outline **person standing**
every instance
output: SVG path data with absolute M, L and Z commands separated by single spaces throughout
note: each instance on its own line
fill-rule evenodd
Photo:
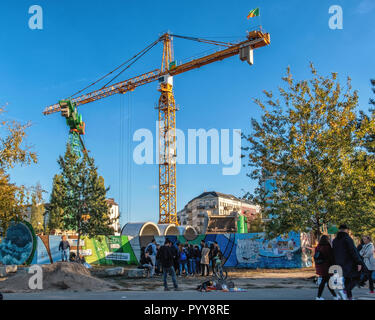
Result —
M 185 248 L 182 244 L 180 244 L 179 249 L 179 276 L 182 276 L 183 272 L 183 268 L 185 270 L 185 274 L 187 277 L 189 273 L 187 263 L 188 265 L 188 261 L 187 252 Z
M 370 236 L 363 236 L 362 239 L 364 244 L 363 244 L 362 248 L 359 253 L 362 258 L 367 269 L 367 278 L 368 276 L 370 294 L 374 294 L 374 284 L 372 276 L 373 272 L 375 269 L 374 248 L 374 246 L 371 240 Z
M 68 260 L 69 255 L 68 250 L 70 250 L 70 245 L 65 235 L 61 237 L 61 241 L 59 245 L 59 251 L 61 251 L 62 262 L 63 261 L 67 262 Z
M 158 276 L 161 272 L 160 263 L 160 259 L 158 259 L 158 255 L 156 254 L 155 272 Z M 160 244 L 158 244 L 157 243 L 156 248 L 157 254 L 160 249 Z
M 209 266 L 211 265 L 212 267 L 212 271 L 214 268 L 213 264 L 214 264 L 213 260 L 214 244 L 215 243 L 211 243 L 209 247 Z
M 168 285 L 167 282 L 167 277 L 169 273 L 171 275 L 173 284 L 176 291 L 178 291 L 179 290 L 175 271 L 174 267 L 174 263 L 173 254 L 171 249 L 172 243 L 169 239 L 166 239 L 164 244 L 160 249 L 158 253 L 158 257 L 160 260 L 161 265 L 163 270 L 163 281 L 164 289 L 165 291 L 169 291 Z
M 220 253 L 220 249 L 217 242 L 215 240 L 213 246 L 213 247 L 211 255 L 212 265 L 212 270 L 214 273 L 216 262 L 216 258 L 219 254 Z
M 206 276 L 209 276 L 209 261 L 210 263 L 209 257 L 210 253 L 210 249 L 209 249 L 207 244 L 204 244 L 204 246 L 202 249 L 201 255 L 201 259 L 200 264 L 201 262 L 201 269 L 202 271 L 201 276 L 204 276 L 206 270 L 207 273 Z
M 366 265 L 363 262 L 363 267 L 360 274 L 360 280 L 358 286 L 360 288 L 364 286 L 367 280 L 368 272 Z M 364 242 L 362 237 L 361 237 L 359 245 L 357 247 L 357 251 L 360 253 L 364 245 Z M 363 257 L 362 258 L 363 260 Z
M 198 246 L 196 244 L 194 247 L 194 256 L 196 268 L 195 272 L 196 274 L 200 274 L 201 270 L 199 269 L 201 269 L 200 264 L 201 256 L 201 252 Z
M 148 252 L 150 257 L 152 261 L 153 267 L 153 273 L 155 272 L 156 258 L 157 251 L 156 246 L 156 240 L 153 238 L 151 242 L 146 246 L 145 252 Z
M 189 244 L 187 248 L 185 249 L 187 249 L 189 264 L 189 272 L 192 277 L 195 274 L 196 270 L 196 262 L 195 257 L 194 248 L 192 244 Z
M 339 291 L 342 298 L 346 300 L 346 298 L 352 300 L 352 290 L 358 282 L 363 263 L 361 258 L 356 247 L 352 238 L 348 234 L 349 230 L 347 225 L 343 224 L 339 226 L 339 231 L 333 241 L 333 250 L 334 254 L 335 264 L 340 266 L 342 268 L 342 272 L 344 279 L 344 283 L 346 294 L 341 291 Z
M 179 272 L 179 255 L 178 250 L 179 246 L 177 242 L 173 244 L 171 241 L 171 246 L 170 246 L 173 257 L 173 260 L 174 264 L 173 264 L 176 274 Z
M 330 266 L 334 264 L 334 258 L 332 248 L 328 236 L 324 235 L 320 237 L 320 240 L 318 245 L 315 249 L 314 259 L 315 261 L 316 274 L 320 276 L 321 280 L 318 290 L 318 294 L 316 300 L 325 300 L 321 297 L 326 284 L 328 284 L 328 288 L 335 300 L 339 300 L 334 290 L 330 288 L 329 283 L 330 276 L 329 271 Z

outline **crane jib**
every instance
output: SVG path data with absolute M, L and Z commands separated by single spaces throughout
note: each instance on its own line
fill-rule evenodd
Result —
M 137 87 L 157 80 L 164 75 L 169 74 L 172 76 L 180 74 L 190 70 L 195 69 L 213 62 L 222 60 L 240 53 L 240 50 L 245 47 L 250 47 L 254 49 L 270 44 L 270 37 L 268 33 L 264 33 L 260 31 L 253 31 L 248 33 L 248 39 L 233 45 L 227 48 L 197 59 L 194 59 L 178 66 L 174 66 L 167 71 L 162 71 L 157 69 L 112 85 L 100 89 L 80 96 L 79 97 L 70 99 L 77 106 L 89 103 L 115 94 L 124 93 L 134 90 Z M 44 109 L 43 114 L 47 115 L 61 111 L 60 105 L 57 103 Z

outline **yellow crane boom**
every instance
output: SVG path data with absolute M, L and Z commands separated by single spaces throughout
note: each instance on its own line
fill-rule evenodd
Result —
M 160 69 L 156 69 L 129 79 L 117 83 L 71 99 L 70 100 L 78 106 L 99 100 L 103 98 L 111 96 L 115 94 L 124 93 L 134 90 L 136 87 L 156 81 L 163 76 L 168 74 L 174 76 L 203 66 L 239 54 L 241 48 L 251 47 L 253 49 L 268 45 L 270 44 L 270 34 L 259 31 L 254 31 L 249 33 L 246 40 L 228 47 L 227 48 L 194 60 L 188 62 L 175 67 L 174 69 L 161 71 Z M 49 115 L 61 111 L 59 103 L 46 107 L 43 112 L 44 115 Z

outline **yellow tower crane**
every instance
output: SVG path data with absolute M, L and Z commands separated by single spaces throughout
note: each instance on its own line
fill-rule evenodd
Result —
M 47 115 L 59 112 L 66 118 L 68 124 L 73 122 L 67 117 L 71 114 L 66 111 L 67 102 L 74 111 L 78 106 L 90 103 L 115 94 L 124 94 L 142 85 L 156 81 L 160 81 L 158 89 L 161 93 L 158 106 L 159 120 L 159 224 L 173 224 L 178 225 L 177 214 L 176 161 L 176 106 L 173 91 L 173 80 L 174 76 L 235 55 L 239 55 L 241 61 L 247 61 L 251 66 L 253 62 L 253 50 L 270 44 L 270 35 L 260 30 L 256 30 L 247 33 L 246 39 L 237 43 L 223 42 L 166 33 L 130 59 L 103 77 L 66 99 L 45 108 L 42 114 Z M 225 48 L 215 52 L 179 65 L 174 60 L 172 38 L 181 38 L 219 46 Z M 111 83 L 159 42 L 163 42 L 163 54 L 161 68 L 143 74 L 111 85 Z M 118 71 L 118 74 L 98 90 L 77 96 L 80 93 Z M 85 130 L 77 130 L 70 125 L 71 131 L 77 132 L 82 136 Z

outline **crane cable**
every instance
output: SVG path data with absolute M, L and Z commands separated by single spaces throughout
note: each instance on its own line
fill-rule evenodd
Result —
M 128 95 L 127 121 L 127 135 L 126 139 L 127 143 L 127 148 L 126 152 L 127 160 L 127 175 L 126 179 L 127 185 L 127 217 L 129 223 L 131 221 L 132 201 L 132 178 L 133 162 L 131 149 L 132 141 L 131 137 L 132 127 L 132 95 L 130 92 Z
M 129 68 L 137 61 L 142 57 L 156 45 L 160 40 L 161 39 L 158 39 L 144 49 L 139 53 L 138 53 L 136 58 L 134 57 L 131 59 L 135 58 L 134 61 L 133 61 L 121 71 L 107 83 L 100 89 L 103 89 L 107 87 L 107 86 L 117 78 L 126 70 Z
M 121 95 L 120 102 L 120 118 L 119 161 L 119 200 L 121 211 L 127 224 L 131 220 L 132 200 L 132 182 L 133 168 L 131 148 L 132 117 L 132 97 L 131 93 L 128 93 L 128 97 L 127 106 L 126 104 L 124 95 Z M 126 190 L 123 189 L 125 185 Z
M 176 37 L 178 38 L 190 40 L 200 42 L 211 44 L 219 46 L 229 47 L 235 44 L 228 42 L 217 41 L 213 40 L 209 40 L 195 37 L 187 36 L 183 36 L 179 35 L 171 34 L 172 37 Z
M 162 37 L 159 38 L 147 46 L 131 58 L 127 60 L 123 63 L 110 72 L 100 78 L 84 88 L 71 95 L 71 98 L 79 94 L 98 83 L 106 78 L 124 66 L 128 65 L 122 70 L 114 77 L 104 85 L 101 89 L 105 88 L 116 79 L 125 71 L 128 69 L 137 61 L 142 57 L 162 40 Z M 229 47 L 234 44 L 230 42 L 226 42 L 211 40 L 188 36 L 184 36 L 172 34 L 170 36 L 174 37 L 205 43 L 220 46 Z
M 121 186 L 122 178 L 122 120 L 123 116 L 122 115 L 123 111 L 122 104 L 123 97 L 124 96 L 120 95 L 120 122 L 119 141 L 119 150 L 118 175 L 118 200 L 120 208 L 120 216 L 122 216 L 122 212 L 121 210 L 123 202 L 122 199 L 122 184 Z
M 104 88 L 121 74 L 133 64 L 141 57 L 157 44 L 161 39 L 160 38 L 155 41 L 146 47 L 131 58 L 127 60 L 123 63 L 110 72 L 100 78 L 86 87 L 73 94 L 71 97 L 73 97 L 81 93 L 87 89 L 93 86 L 107 77 L 115 72 L 128 63 L 135 59 L 137 59 L 134 61 L 123 70 L 115 77 L 104 86 L 101 88 Z

